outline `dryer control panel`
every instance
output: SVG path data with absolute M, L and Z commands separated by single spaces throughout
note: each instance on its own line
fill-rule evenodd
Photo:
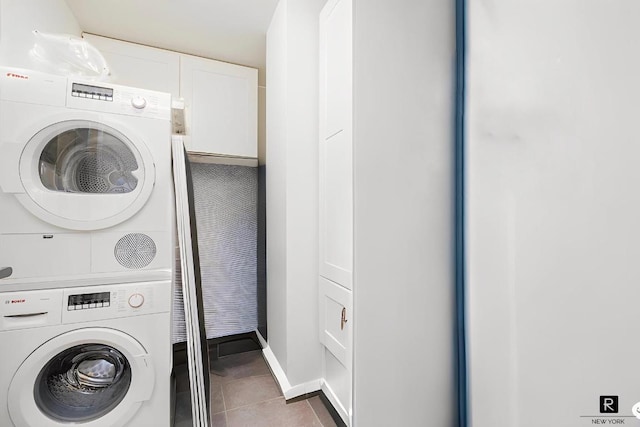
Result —
M 105 82 L 98 83 L 69 78 L 67 89 L 66 107 L 92 111 L 165 120 L 169 121 L 171 117 L 171 94 L 118 85 Z
M 86 79 L 53 75 L 36 71 L 9 67 L 0 67 L 0 100 L 33 104 L 64 107 L 82 110 L 150 118 L 171 121 L 171 95 L 166 93 L 114 84 L 107 82 L 97 82 Z
M 76 83 L 72 83 L 72 96 L 76 97 L 85 98 L 110 102 L 113 102 L 113 94 L 114 90 L 111 88 L 102 87 L 84 84 Z

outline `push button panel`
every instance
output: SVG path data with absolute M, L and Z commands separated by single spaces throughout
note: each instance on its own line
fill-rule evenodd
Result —
M 73 83 L 72 88 L 72 96 L 82 98 L 113 102 L 113 89 L 76 83 Z
M 76 294 L 68 296 L 67 311 L 72 311 L 92 309 L 110 307 L 111 301 L 111 292 L 100 292 L 98 293 Z
M 146 117 L 170 121 L 171 117 L 171 94 L 105 83 L 82 82 L 75 79 L 68 84 L 66 106 L 69 108 L 106 113 L 120 114 L 139 117 Z

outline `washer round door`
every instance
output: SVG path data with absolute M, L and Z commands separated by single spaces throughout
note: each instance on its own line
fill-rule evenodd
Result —
M 142 208 L 151 194 L 155 180 L 155 169 L 152 156 L 143 142 L 134 136 L 107 124 L 86 120 L 68 120 L 51 124 L 34 135 L 26 145 L 20 158 L 20 178 L 26 193 L 17 195 L 18 199 L 32 213 L 46 222 L 65 228 L 79 230 L 91 230 L 109 227 L 128 219 Z
M 62 334 L 46 342 L 29 355 L 16 372 L 9 386 L 8 407 L 11 418 L 16 427 L 59 427 L 80 424 L 87 427 L 121 426 L 128 422 L 143 402 L 149 399 L 153 390 L 155 374 L 151 358 L 138 341 L 123 332 L 106 328 L 84 328 Z

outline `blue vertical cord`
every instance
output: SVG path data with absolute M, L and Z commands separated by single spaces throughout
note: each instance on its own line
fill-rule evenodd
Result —
M 466 0 L 455 0 L 456 55 L 455 72 L 455 182 L 455 264 L 456 312 L 457 367 L 458 427 L 468 427 L 468 412 L 467 389 L 468 383 L 467 374 L 465 288 L 466 261 L 465 238 L 465 139 L 466 63 Z

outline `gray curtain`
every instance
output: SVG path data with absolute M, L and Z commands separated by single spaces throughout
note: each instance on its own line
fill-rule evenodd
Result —
M 204 302 L 204 315 L 208 339 L 255 331 L 258 325 L 257 280 L 257 233 L 258 169 L 253 167 L 197 163 L 191 163 L 194 191 L 199 253 Z M 174 302 L 174 321 L 173 342 L 186 341 L 182 304 L 181 285 L 177 274 Z

